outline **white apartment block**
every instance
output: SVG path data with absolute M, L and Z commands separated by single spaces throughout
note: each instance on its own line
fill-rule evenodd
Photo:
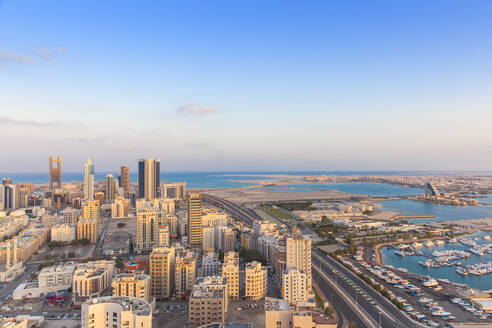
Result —
M 150 304 L 144 300 L 131 297 L 109 296 L 106 297 L 92 298 L 83 303 L 81 309 L 81 328 L 102 328 L 106 327 L 115 328 L 152 328 L 152 310 Z
M 76 239 L 76 236 L 77 228 L 75 224 L 57 224 L 51 228 L 51 241 L 67 242 L 67 243 L 72 241 Z

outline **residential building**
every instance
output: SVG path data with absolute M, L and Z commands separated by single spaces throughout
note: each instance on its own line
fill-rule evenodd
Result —
M 222 277 L 227 278 L 228 299 L 235 300 L 239 299 L 239 256 L 237 252 L 229 251 L 224 256 L 224 262 L 222 268 Z
M 204 254 L 202 261 L 201 272 L 201 276 L 216 276 L 220 274 L 219 270 L 220 266 L 220 262 L 218 259 L 217 253 L 216 253 L 212 251 Z
M 192 193 L 188 195 L 188 240 L 190 248 L 202 250 L 202 239 L 203 241 L 202 232 L 202 198 L 201 194 L 196 193 Z
M 265 328 L 337 328 L 337 323 L 335 319 L 330 318 L 325 314 L 312 311 L 298 311 L 285 300 L 272 298 L 265 298 Z
M 87 218 L 92 218 L 99 219 L 100 217 L 100 201 L 98 200 L 91 200 L 82 205 L 82 218 L 89 219 Z
M 98 220 L 94 218 L 81 218 L 77 223 L 77 239 L 87 239 L 92 243 L 96 243 L 97 239 L 98 239 L 99 231 Z
M 74 303 L 79 304 L 87 299 L 101 296 L 102 293 L 111 286 L 114 273 L 114 261 L 98 260 L 100 261 L 93 261 L 78 265 L 73 275 L 73 286 L 72 290 Z
M 151 289 L 152 295 L 157 299 L 161 299 L 170 298 L 174 289 L 175 267 L 175 251 L 174 247 L 155 247 L 149 257 L 149 271 L 151 278 Z
M 245 296 L 247 299 L 258 300 L 266 296 L 267 290 L 267 268 L 262 266 L 260 262 L 254 261 L 246 264 L 245 272 L 246 270 L 245 279 Z
M 215 276 L 217 277 L 210 277 L 198 278 L 191 293 L 189 303 L 189 324 L 190 328 L 194 328 L 216 322 L 224 324 L 226 319 L 228 300 L 226 282 L 224 278 Z
M 305 303 L 307 300 L 309 292 L 307 289 L 307 278 L 305 273 L 301 273 L 298 269 L 294 268 L 290 268 L 283 271 L 282 278 L 282 298 L 290 303 L 298 305 L 301 303 Z
M 203 240 L 202 241 L 203 251 L 214 251 L 215 247 L 215 230 L 213 226 L 202 226 L 202 236 Z
M 161 225 L 159 228 L 159 246 L 164 247 L 166 247 L 170 245 L 170 236 L 169 227 L 166 225 Z
M 78 220 L 79 215 L 77 210 L 71 207 L 67 207 L 61 211 L 60 214 L 62 215 L 63 219 L 63 223 L 68 224 L 76 224 Z
M 225 226 L 227 225 L 229 221 L 229 217 L 226 213 L 218 212 L 215 210 L 209 209 L 205 209 L 203 210 L 202 221 L 202 225 L 205 226 Z
M 105 327 L 120 328 L 152 328 L 152 310 L 151 305 L 146 301 L 141 299 L 130 297 L 110 296 L 89 299 L 83 303 L 81 309 L 81 328 L 101 328 Z
M 129 297 L 127 296 L 138 298 L 150 302 L 151 296 L 151 289 L 150 291 L 151 280 L 150 275 L 146 274 L 121 273 L 113 278 L 112 285 L 112 295 L 115 296 Z
M 75 224 L 57 224 L 51 228 L 51 241 L 67 242 L 68 243 L 76 239 L 77 235 L 77 233 L 76 235 L 77 229 Z
M 136 252 L 139 253 L 148 252 L 159 245 L 159 231 L 162 224 L 163 220 L 166 216 L 165 212 L 161 210 L 146 210 L 137 214 L 137 220 L 136 243 Z
M 188 252 L 180 257 L 176 257 L 175 266 L 175 282 L 176 298 L 185 298 L 187 294 L 191 291 L 195 282 L 196 274 L 196 261 L 193 252 Z
M 229 227 L 217 226 L 215 228 L 215 246 L 218 250 L 222 250 L 223 252 L 227 252 L 235 249 L 236 238 L 236 234 L 235 230 Z
M 129 213 L 130 207 L 130 203 L 129 199 L 125 199 L 120 196 L 116 196 L 114 201 L 112 205 L 111 206 L 111 212 L 112 218 L 127 218 Z
M 307 278 L 307 289 L 310 290 L 312 285 L 311 262 L 311 247 L 312 241 L 309 239 L 305 239 L 301 234 L 296 234 L 291 237 L 287 238 L 286 243 L 286 268 L 297 268 L 301 272 L 305 273 Z

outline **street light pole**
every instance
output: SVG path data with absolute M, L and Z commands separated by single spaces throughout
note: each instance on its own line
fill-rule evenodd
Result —
M 383 327 L 381 325 L 381 313 L 379 310 L 379 328 Z

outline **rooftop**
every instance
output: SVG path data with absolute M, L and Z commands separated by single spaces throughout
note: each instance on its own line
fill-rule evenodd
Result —
M 265 297 L 265 311 L 289 311 L 293 310 L 290 305 L 289 302 L 282 299 L 279 299 L 267 297 L 266 299 Z
M 106 303 L 112 303 L 121 305 L 126 312 L 131 310 L 134 314 L 139 315 L 143 315 L 143 316 L 151 314 L 151 307 L 149 303 L 141 299 L 136 298 L 132 297 L 110 296 L 105 297 L 93 298 L 86 301 L 85 303 L 89 305 L 95 304 Z

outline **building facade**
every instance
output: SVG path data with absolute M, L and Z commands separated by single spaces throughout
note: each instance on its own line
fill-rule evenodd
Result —
M 246 264 L 245 272 L 246 270 L 245 279 L 245 298 L 253 300 L 257 300 L 261 299 L 266 296 L 267 290 L 267 269 L 258 262 L 254 261 Z

